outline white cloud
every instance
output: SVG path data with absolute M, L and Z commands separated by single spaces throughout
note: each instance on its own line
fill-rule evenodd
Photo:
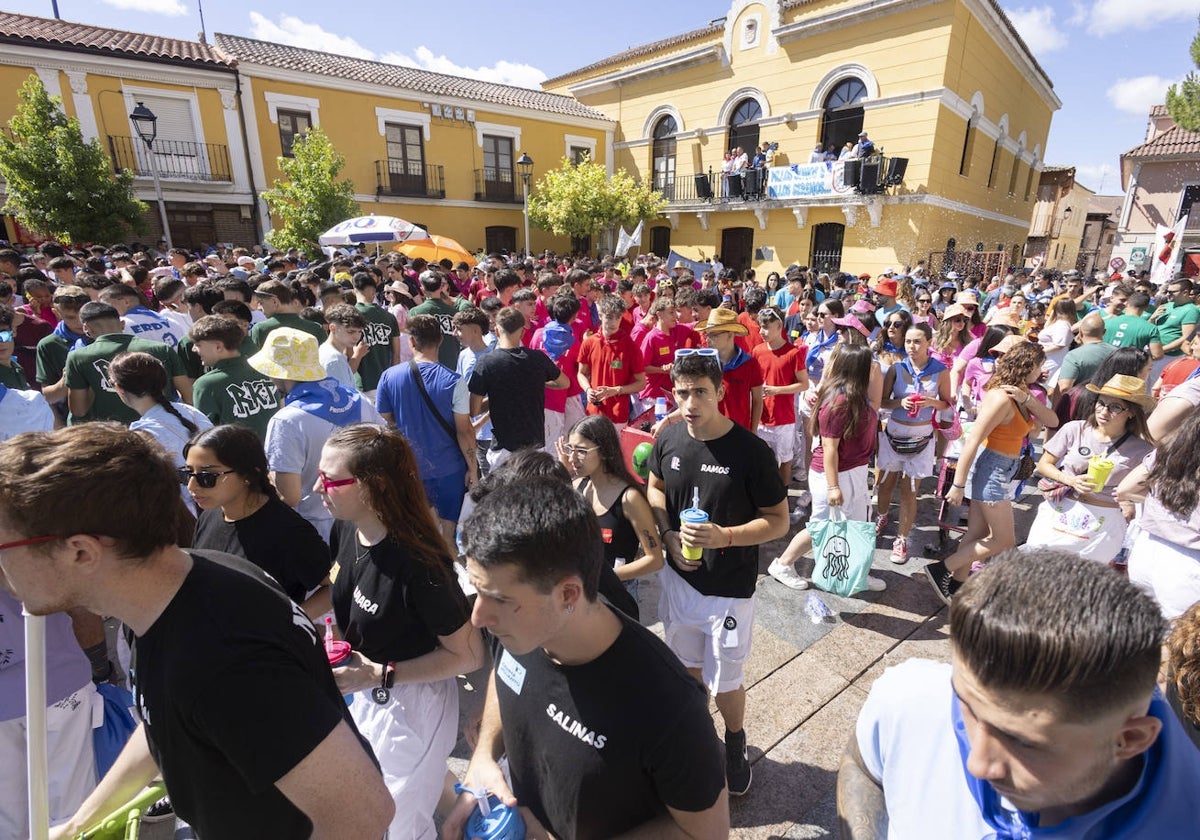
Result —
M 352 38 L 329 33 L 317 24 L 309 23 L 291 15 L 281 14 L 278 25 L 258 12 L 250 11 L 252 37 L 261 40 L 354 57 L 368 59 L 376 58 L 374 53 L 361 45 Z
M 1041 55 L 1067 46 L 1067 36 L 1056 24 L 1055 18 L 1056 14 L 1055 10 L 1049 6 L 1026 8 L 1006 9 L 1005 13 L 1034 55 Z
M 452 75 L 528 88 L 538 88 L 547 77 L 546 73 L 532 65 L 501 60 L 490 66 L 473 67 L 457 64 L 445 55 L 436 55 L 428 47 L 418 46 L 412 57 L 399 53 L 387 53 L 379 59 L 389 63 Z
M 250 11 L 251 35 L 261 40 L 425 70 L 486 81 L 537 89 L 547 77 L 546 73 L 532 65 L 501 60 L 490 66 L 473 67 L 456 63 L 446 55 L 436 55 L 428 47 L 418 46 L 411 55 L 395 52 L 378 55 L 352 38 L 331 33 L 318 24 L 310 23 L 291 15 L 280 15 L 278 24 L 259 12 Z M 105 0 L 105 2 L 156 3 L 161 5 L 179 0 Z
M 1138 116 L 1148 116 L 1151 106 L 1164 103 L 1168 87 L 1176 81 L 1155 75 L 1146 75 L 1133 78 L 1119 79 L 1107 89 L 1106 96 L 1111 105 L 1118 110 Z
M 1087 24 L 1087 30 L 1090 34 L 1101 36 L 1122 32 L 1130 29 L 1141 30 L 1151 29 L 1171 20 L 1188 20 L 1194 22 L 1198 11 L 1196 0 L 1158 0 L 1151 6 L 1141 0 L 1095 0 L 1090 9 L 1083 12 L 1083 17 Z
M 1122 193 L 1117 165 L 1105 163 L 1099 164 L 1076 164 L 1076 180 L 1085 186 L 1101 195 L 1113 195 Z
M 189 10 L 180 0 L 101 0 L 107 5 L 119 9 L 146 13 L 161 14 L 171 16 L 181 16 L 187 14 Z

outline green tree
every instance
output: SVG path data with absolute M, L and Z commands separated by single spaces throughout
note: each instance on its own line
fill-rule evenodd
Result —
M 564 158 L 560 167 L 545 174 L 537 183 L 529 198 L 529 215 L 531 224 L 560 236 L 589 237 L 618 225 L 635 226 L 638 222 L 653 219 L 661 213 L 667 202 L 660 192 L 630 176 L 622 167 L 610 177 L 603 166 L 588 159 L 576 165 Z
M 85 142 L 77 119 L 65 117 L 59 97 L 50 97 L 37 75 L 31 75 L 18 92 L 19 100 L 15 115 L 8 121 L 8 132 L 0 136 L 0 175 L 5 181 L 7 196 L 4 211 L 13 214 L 22 225 L 38 234 L 73 243 L 120 241 L 128 230 L 144 231 L 146 205 L 133 196 L 133 174 L 125 169 L 114 177 L 109 159 L 96 139 Z
M 1200 131 L 1200 76 L 1195 72 L 1190 72 L 1182 82 L 1169 88 L 1166 97 L 1166 103 L 1169 113 L 1176 124 L 1189 131 Z M 1200 69 L 1200 31 L 1191 42 L 1190 53 L 1193 63 Z
M 354 188 L 351 179 L 337 180 L 345 164 L 345 157 L 337 151 L 326 134 L 318 128 L 313 128 L 294 141 L 291 158 L 279 156 L 278 163 L 287 180 L 277 180 L 263 195 L 272 218 L 273 229 L 268 237 L 270 244 L 281 249 L 297 248 L 315 256 L 320 253 L 316 243 L 319 236 L 340 221 L 360 215 L 359 205 L 354 199 Z

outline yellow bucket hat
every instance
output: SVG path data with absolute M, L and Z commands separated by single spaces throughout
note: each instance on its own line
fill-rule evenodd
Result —
M 315 337 L 305 332 L 289 327 L 279 327 L 269 333 L 262 349 L 247 360 L 251 367 L 270 378 L 303 382 L 323 380 L 327 375 L 319 360 L 319 347 Z

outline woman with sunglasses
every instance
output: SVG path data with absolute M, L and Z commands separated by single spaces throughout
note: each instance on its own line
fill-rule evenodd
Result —
M 907 355 L 905 348 L 905 337 L 913 322 L 911 313 L 903 308 L 887 315 L 877 336 L 870 346 L 884 373 L 890 369 L 892 365 L 903 360 Z
M 295 603 L 304 603 L 310 618 L 321 614 L 320 604 L 306 600 L 310 592 L 326 584 L 330 566 L 329 549 L 313 526 L 279 498 L 268 477 L 269 469 L 262 442 L 253 430 L 239 425 L 223 425 L 198 432 L 183 449 L 185 464 L 179 470 L 181 479 L 201 513 L 198 518 L 192 547 L 221 551 L 245 558 L 271 575 Z
M 940 316 L 944 317 L 944 311 L 951 305 L 955 303 L 955 298 L 958 292 L 958 288 L 954 282 L 947 281 L 941 284 L 938 288 L 937 294 L 933 304 L 934 311 Z
M 968 327 L 969 317 L 965 309 L 957 304 L 953 304 L 945 310 L 940 323 L 930 325 L 935 332 L 930 351 L 932 355 L 948 368 L 952 369 L 956 360 L 973 339 Z
M 341 692 L 354 695 L 349 709 L 361 734 L 371 743 L 397 808 L 388 835 L 395 837 L 434 837 L 433 815 L 442 792 L 447 769 L 445 762 L 457 740 L 459 716 L 456 674 L 468 674 L 484 662 L 482 639 L 470 622 L 470 608 L 456 577 L 454 565 L 424 492 L 413 451 L 400 432 L 360 423 L 334 431 L 322 451 L 315 490 L 336 520 L 329 540 L 338 568 L 328 595 L 342 636 L 354 649 L 349 662 L 333 671 Z
M 925 576 L 939 598 L 947 603 L 966 580 L 972 563 L 985 560 L 1016 545 L 1013 510 L 1013 479 L 1019 465 L 1024 440 L 1039 422 L 1052 429 L 1058 425 L 1058 417 L 1030 393 L 1030 385 L 1040 378 L 1044 354 L 1039 345 L 1022 339 L 998 360 L 976 420 L 965 440 L 946 500 L 949 505 L 961 505 L 965 497 L 971 499 L 967 530 L 954 554 L 925 566 Z
M 953 302 L 963 308 L 969 319 L 968 330 L 973 338 L 978 339 L 986 332 L 987 326 L 983 321 L 979 309 L 979 300 L 973 291 L 964 291 L 957 293 Z
M 928 289 L 920 286 L 916 291 L 913 323 L 924 323 L 937 330 L 939 323 L 938 313 L 933 308 L 933 299 Z
M 1046 497 L 1040 505 L 1025 546 L 1047 545 L 1063 548 L 1101 562 L 1111 562 L 1121 549 L 1125 535 L 1127 517 L 1132 518 L 1134 512 L 1131 504 L 1120 510 L 1115 494 L 1117 486 L 1153 449 L 1146 423 L 1146 410 L 1154 408 L 1154 399 L 1147 394 L 1144 379 L 1116 374 L 1099 387 L 1089 383 L 1086 390 L 1097 395 L 1090 417 L 1065 423 L 1047 443 L 1037 466 L 1038 472 L 1056 486 L 1049 488 L 1039 484 Z M 1088 468 L 1097 457 L 1112 463 L 1106 480 L 1096 481 L 1097 472 Z
M 627 468 L 615 426 L 607 417 L 598 415 L 584 418 L 573 425 L 566 438 L 558 441 L 558 455 L 574 477 L 573 487 L 588 502 L 600 523 L 606 561 L 636 600 L 639 580 L 663 567 L 664 559 L 652 511 L 640 485 Z
M 894 490 L 900 484 L 900 505 L 897 535 L 892 545 L 891 561 L 897 565 L 908 561 L 908 538 L 915 521 L 917 492 L 921 480 L 934 474 L 935 450 L 932 444 L 936 412 L 951 408 L 949 372 L 942 363 L 931 357 L 929 350 L 932 334 L 928 326 L 913 324 L 907 331 L 903 340 L 907 353 L 906 357 L 889 368 L 883 382 L 883 408 L 892 411 L 880 436 L 876 462 L 879 474 L 876 532 L 880 533 L 886 524 Z

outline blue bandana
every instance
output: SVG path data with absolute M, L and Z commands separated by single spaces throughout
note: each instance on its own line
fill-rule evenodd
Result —
M 722 370 L 726 372 L 734 370 L 740 367 L 744 364 L 750 361 L 752 357 L 739 347 L 735 347 L 735 353 L 728 363 L 722 365 Z
M 2 402 L 8 391 L 8 387 L 1 383 L 0 384 L 0 402 Z
M 360 422 L 362 414 L 362 396 L 356 392 L 339 384 L 335 378 L 327 378 L 319 381 L 297 383 L 285 399 L 285 405 L 293 405 L 308 413 L 326 420 L 336 426 L 343 426 Z
M 553 360 L 557 361 L 570 349 L 575 340 L 574 332 L 569 325 L 565 325 L 556 321 L 552 321 L 543 328 L 542 340 L 544 352 Z
M 86 338 L 83 334 L 77 333 L 69 329 L 64 321 L 60 321 L 53 330 L 53 334 L 73 344 Z

